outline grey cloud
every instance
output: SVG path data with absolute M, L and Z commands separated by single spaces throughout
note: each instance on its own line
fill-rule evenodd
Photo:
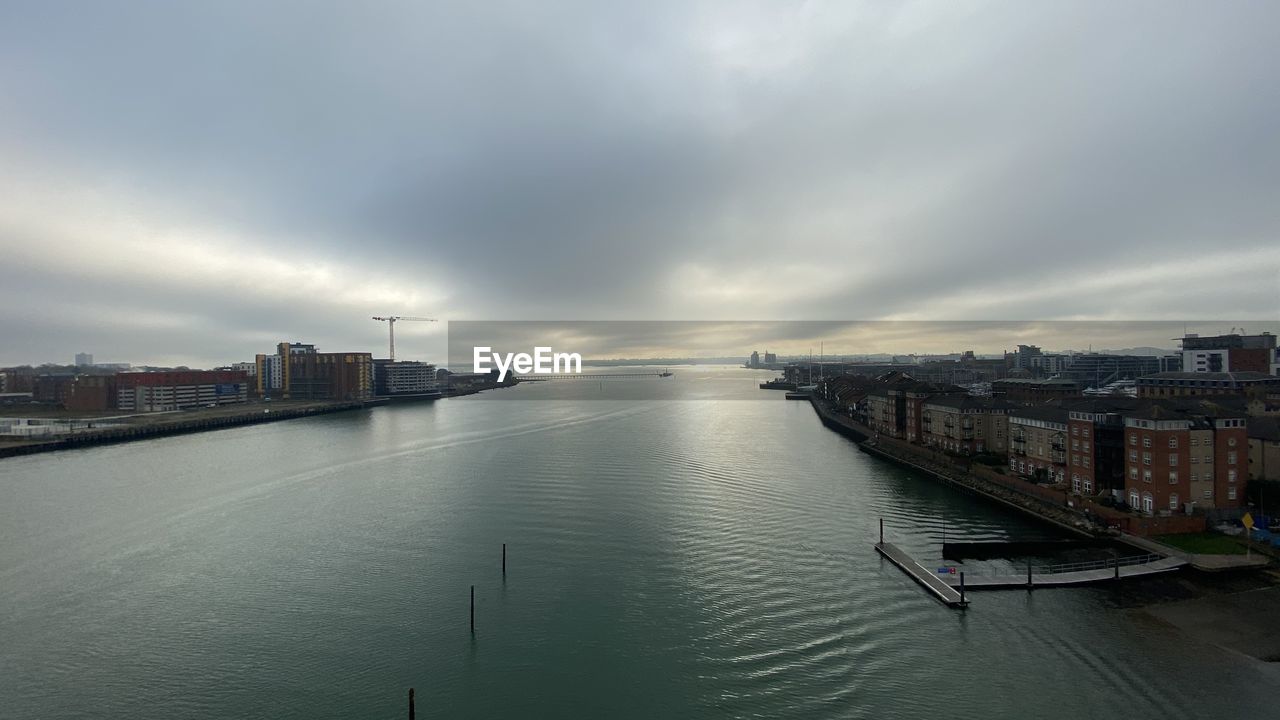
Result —
M 1274 139 L 1280 96 L 1270 90 L 1280 51 L 1271 39 L 1280 7 L 1245 2 L 1171 8 L 1159 3 L 906 4 L 648 4 L 623 9 L 594 3 L 484 5 L 270 3 L 46 3 L 9 4 L 0 13 L 0 154 L 0 182 L 28 191 L 55 219 L 136 228 L 98 237 L 83 228 L 74 244 L 13 208 L 0 208 L 0 251 L 42 250 L 0 289 L 0 334 L 31 339 L 0 349 L 0 363 L 46 360 L 99 342 L 73 311 L 90 303 L 113 309 L 139 360 L 168 353 L 179 343 L 210 364 L 245 357 L 272 334 L 372 349 L 380 334 L 368 314 L 398 312 L 465 318 L 843 319 L 852 317 L 1007 318 L 1273 318 L 1279 315 L 1280 145 Z M 130 279 L 92 273 L 83 246 L 115 243 L 127 231 L 154 241 L 338 268 L 443 299 L 421 307 L 394 307 L 328 294 L 314 301 L 234 285 L 195 288 L 156 272 Z M 197 330 L 164 334 L 140 320 L 150 307 L 187 315 Z M 1119 270 L 1135 277 L 1082 297 L 1065 291 Z M 21 311 L 44 296 L 38 327 Z M 988 295 L 993 301 L 965 309 L 953 299 Z

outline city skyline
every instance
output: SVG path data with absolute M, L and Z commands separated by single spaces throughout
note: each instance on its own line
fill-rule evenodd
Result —
M 1280 9 L 1267 3 L 1191 6 L 1167 13 L 1159 4 L 930 5 L 778 4 L 510 7 L 497 15 L 466 7 L 217 4 L 77 6 L 74 13 L 47 3 L 0 10 L 0 146 L 1 334 L 0 364 L 38 362 L 90 351 L 102 360 L 207 365 L 241 360 L 284 339 L 376 351 L 385 330 L 367 317 L 390 312 L 466 320 L 504 318 L 833 320 L 850 316 L 902 320 L 1070 319 L 1195 320 L 1230 318 L 1245 326 L 1280 316 L 1279 163 L 1273 129 L 1280 105 L 1268 88 L 1280 51 L 1268 36 Z M 431 359 L 445 328 L 403 326 L 403 356 Z

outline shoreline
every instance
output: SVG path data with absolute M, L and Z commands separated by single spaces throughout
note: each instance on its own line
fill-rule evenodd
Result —
M 367 400 L 343 401 L 302 401 L 297 405 L 281 403 L 269 406 L 265 403 L 254 403 L 247 406 L 238 405 L 158 414 L 132 416 L 136 422 L 93 431 L 87 431 L 46 440 L 36 440 L 9 445 L 0 445 L 0 459 L 50 452 L 216 430 L 240 426 L 283 421 L 319 415 L 358 410 L 384 405 L 389 402 L 381 397 Z
M 931 467 L 925 463 L 939 462 L 936 452 L 921 448 L 912 448 L 895 451 L 890 439 L 874 439 L 874 432 L 862 425 L 831 410 L 815 396 L 810 396 L 810 402 L 824 426 L 853 440 L 861 451 L 887 461 L 928 475 L 934 479 L 961 490 L 977 495 L 1005 507 L 1028 515 L 1075 535 L 1091 538 L 1119 539 L 1114 533 L 1087 520 L 1082 513 L 1050 503 L 1046 499 L 1024 492 L 1019 488 L 979 477 L 956 469 L 938 465 Z

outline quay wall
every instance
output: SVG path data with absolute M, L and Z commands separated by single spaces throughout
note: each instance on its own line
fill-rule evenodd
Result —
M 1113 534 L 1117 531 L 1140 536 L 1148 536 L 1202 531 L 1207 527 L 1204 516 L 1145 516 L 1123 512 L 1103 505 L 1090 498 L 1074 495 L 1067 491 L 1034 483 L 1002 473 L 992 467 L 895 438 L 881 436 L 850 418 L 831 409 L 817 397 L 811 397 L 811 403 L 825 426 L 855 441 L 863 451 L 901 465 L 905 465 L 952 485 L 980 495 L 1075 533 L 1093 536 Z
M 212 430 L 244 425 L 274 422 L 322 414 L 355 410 L 385 404 L 385 400 L 370 400 L 337 402 L 293 408 L 258 408 L 230 415 L 182 417 L 172 421 L 145 423 L 78 433 L 52 440 L 0 448 L 0 458 L 113 443 L 123 442 Z

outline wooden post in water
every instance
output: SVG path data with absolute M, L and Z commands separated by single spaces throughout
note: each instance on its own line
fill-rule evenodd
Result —
M 1113 556 L 1115 567 L 1114 580 L 1119 581 L 1120 579 L 1120 565 L 1118 551 L 1113 550 Z
M 470 592 L 470 629 L 472 634 L 474 634 L 474 618 L 475 614 L 474 607 L 474 597 L 475 599 L 474 585 L 472 585 Z
M 1030 559 L 1028 559 L 1027 564 L 1027 588 L 1030 589 L 1033 587 L 1032 572 L 1032 564 Z
M 883 518 L 879 518 L 879 525 L 880 535 L 879 544 L 882 545 L 884 544 L 884 536 L 883 529 L 884 527 Z
M 505 577 L 506 571 L 506 543 L 502 543 L 502 572 Z
M 409 720 L 415 720 L 415 708 L 414 689 L 410 687 L 409 692 Z
M 961 604 L 965 604 L 965 575 L 964 571 L 960 571 L 960 585 L 959 589 L 960 593 L 960 600 Z

